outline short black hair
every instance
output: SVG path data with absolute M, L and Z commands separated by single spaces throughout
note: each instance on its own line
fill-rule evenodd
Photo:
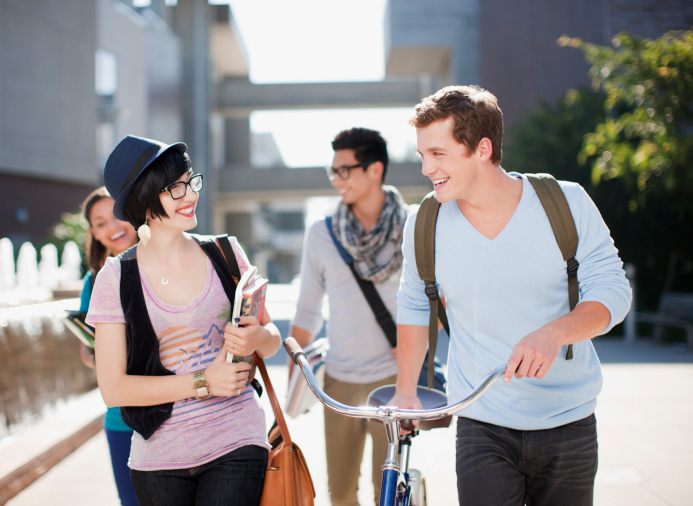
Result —
M 169 149 L 155 160 L 137 179 L 129 196 L 124 209 L 126 219 L 137 230 L 146 222 L 148 212 L 153 219 L 161 217 L 168 217 L 160 201 L 159 195 L 162 189 L 178 180 L 182 175 L 191 170 L 192 163 L 188 154 L 175 149 Z
M 332 147 L 334 151 L 350 149 L 354 151 L 354 156 L 359 163 L 363 163 L 371 161 L 380 161 L 383 165 L 382 183 L 384 181 L 389 159 L 388 156 L 386 142 L 378 131 L 359 127 L 355 127 L 338 133 L 332 142 Z

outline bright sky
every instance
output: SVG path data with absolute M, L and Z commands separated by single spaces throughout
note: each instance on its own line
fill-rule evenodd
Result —
M 383 33 L 385 0 L 351 0 L 347 1 L 329 0 L 229 0 L 221 3 L 229 3 L 250 56 L 250 79 L 256 83 L 287 82 L 381 81 L 384 76 L 384 60 Z
M 383 37 L 385 0 L 261 0 L 215 0 L 209 3 L 229 3 L 249 54 L 251 82 L 258 83 L 375 81 L 384 79 L 384 46 Z M 387 140 L 391 158 L 398 160 L 415 159 L 415 130 L 406 123 L 413 109 L 352 109 L 344 110 L 260 111 L 251 115 L 251 129 L 255 132 L 272 132 L 286 164 L 291 167 L 324 166 L 331 162 L 332 156 L 330 141 L 341 130 L 357 126 L 378 129 Z

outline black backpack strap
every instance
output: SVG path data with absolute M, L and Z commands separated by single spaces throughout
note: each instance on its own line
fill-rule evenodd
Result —
M 548 174 L 525 174 L 534 188 L 548 218 L 558 245 L 567 266 L 569 306 L 571 312 L 579 301 L 579 289 L 577 275 L 579 264 L 575 257 L 578 245 L 578 236 L 574 220 L 564 193 L 555 178 Z M 566 360 L 573 359 L 572 344 L 568 348 Z
M 438 319 L 441 322 L 447 334 L 450 334 L 446 311 L 441 299 L 436 285 L 435 266 L 435 235 L 436 225 L 440 204 L 435 198 L 435 192 L 431 191 L 422 201 L 415 221 L 415 249 L 416 263 L 419 276 L 425 284 L 425 292 L 429 300 L 430 311 L 429 320 L 429 340 L 428 389 L 433 388 L 434 376 L 434 358 L 436 353 L 438 330 Z
M 397 345 L 397 328 L 389 312 L 372 282 L 361 278 L 355 270 L 353 257 L 347 252 L 335 236 L 332 227 L 332 217 L 328 216 L 325 221 L 330 235 L 340 255 L 350 269 L 370 307 L 378 324 L 383 331 L 387 339 L 394 349 Z

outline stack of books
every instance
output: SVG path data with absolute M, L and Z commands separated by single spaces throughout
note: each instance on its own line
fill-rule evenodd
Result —
M 258 322 L 262 325 L 264 314 L 266 294 L 268 284 L 268 280 L 258 275 L 256 267 L 252 266 L 242 275 L 236 288 L 235 297 L 231 319 L 232 326 L 239 326 L 235 319 L 241 316 L 253 316 L 257 318 Z M 236 363 L 244 361 L 252 364 L 253 359 L 252 355 L 247 357 L 239 356 L 227 353 L 226 361 Z

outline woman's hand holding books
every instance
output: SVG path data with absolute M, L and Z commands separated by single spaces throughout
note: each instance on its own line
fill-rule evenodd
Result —
M 250 356 L 263 346 L 272 336 L 269 330 L 260 324 L 255 316 L 239 316 L 235 322 L 238 326 L 228 323 L 225 328 L 224 335 L 227 350 L 234 355 L 245 357 Z
M 228 345 L 221 349 L 218 355 L 205 371 L 205 375 L 208 385 L 209 393 L 214 396 L 230 397 L 240 395 L 245 389 L 248 380 L 248 376 L 251 368 L 251 364 L 244 362 L 240 362 L 236 363 L 226 362 L 226 354 L 228 350 Z

